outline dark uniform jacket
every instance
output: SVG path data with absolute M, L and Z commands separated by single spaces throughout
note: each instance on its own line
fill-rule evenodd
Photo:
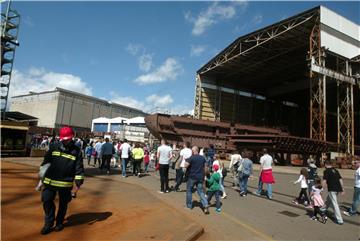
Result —
M 45 185 L 60 188 L 72 188 L 74 180 L 77 187 L 81 186 L 84 180 L 84 171 L 82 155 L 79 146 L 78 148 L 72 140 L 66 147 L 63 143 L 59 142 L 51 146 L 45 155 L 44 160 L 41 166 L 50 163 L 50 166 L 47 170 L 44 177 L 43 182 Z

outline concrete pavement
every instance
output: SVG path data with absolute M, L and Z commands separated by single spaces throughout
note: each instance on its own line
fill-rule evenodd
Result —
M 53 232 L 45 236 L 40 235 L 40 230 L 43 225 L 43 212 L 40 197 L 40 193 L 35 191 L 35 187 L 38 181 L 37 176 L 38 168 L 34 166 L 8 162 L 2 159 L 1 167 L 2 175 L 1 189 L 2 193 L 1 208 L 2 208 L 1 227 L 2 240 L 16 241 L 45 240 L 52 240 L 56 241 L 67 240 L 142 240 L 196 240 L 203 232 L 203 227 L 187 216 L 183 215 L 139 185 L 126 183 L 120 180 L 120 176 L 98 176 L 98 169 L 93 172 L 94 176 L 86 178 L 85 183 L 78 193 L 78 197 L 70 202 L 65 223 L 65 229 L 59 233 Z M 39 166 L 39 160 L 29 160 L 28 164 Z
M 140 178 L 135 177 L 121 178 L 119 169 L 113 170 L 114 175 L 107 176 L 99 172 L 98 168 L 88 167 L 87 172 L 99 178 L 111 179 L 116 182 L 120 182 L 126 184 L 136 185 L 147 190 L 159 200 L 168 207 L 177 213 L 185 216 L 194 222 L 201 225 L 204 229 L 204 233 L 198 240 L 358 240 L 360 236 L 359 231 L 359 216 L 355 217 L 344 217 L 344 225 L 337 225 L 331 220 L 324 224 L 309 219 L 309 211 L 302 206 L 295 205 L 290 202 L 297 196 L 300 189 L 299 185 L 293 185 L 292 182 L 298 178 L 299 168 L 286 167 L 284 168 L 276 166 L 274 172 L 276 183 L 274 186 L 274 193 L 273 200 L 269 200 L 265 198 L 252 195 L 242 198 L 235 189 L 231 188 L 231 178 L 227 177 L 225 181 L 228 197 L 226 200 L 222 200 L 223 204 L 222 213 L 216 213 L 214 205 L 210 210 L 210 215 L 204 215 L 199 207 L 198 196 L 194 195 L 195 208 L 192 210 L 185 209 L 185 192 L 162 194 L 157 193 L 160 185 L 159 178 L 157 173 L 151 173 L 151 176 L 147 176 Z M 346 189 L 346 194 L 338 198 L 340 204 L 343 209 L 350 205 L 352 199 L 353 185 L 352 170 L 345 170 L 349 172 L 344 174 L 343 170 L 339 170 L 343 176 Z M 250 191 L 256 190 L 258 172 L 256 171 L 253 179 L 249 181 Z M 172 169 L 170 178 L 174 178 L 174 172 Z M 182 184 L 182 188 L 185 189 L 185 184 Z M 323 196 L 326 197 L 326 191 Z

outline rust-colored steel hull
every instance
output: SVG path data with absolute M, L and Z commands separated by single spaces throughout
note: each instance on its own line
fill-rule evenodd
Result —
M 287 133 L 275 128 L 258 127 L 250 125 L 234 124 L 223 122 L 199 120 L 191 118 L 167 115 L 163 114 L 155 114 L 145 117 L 145 122 L 147 127 L 154 136 L 159 139 L 163 139 L 173 143 L 182 143 L 188 141 L 193 145 L 204 147 L 208 147 L 210 143 L 216 145 L 218 150 L 230 151 L 245 148 L 249 148 L 253 150 L 259 150 L 265 147 L 277 152 L 295 153 L 304 154 L 318 154 L 329 151 L 332 146 L 328 143 L 307 138 L 291 136 Z

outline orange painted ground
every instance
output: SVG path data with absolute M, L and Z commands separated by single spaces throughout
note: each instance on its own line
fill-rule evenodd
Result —
M 119 180 L 114 180 L 104 177 L 92 177 L 86 178 L 85 183 L 78 194 L 78 198 L 72 200 L 69 205 L 64 231 L 54 232 L 44 236 L 39 234 L 43 224 L 43 215 L 42 204 L 40 200 L 40 192 L 34 191 L 37 183 L 37 168 L 25 165 L 2 162 L 1 192 L 2 196 L 1 205 L 1 232 L 2 240 L 11 241 L 51 240 L 62 241 L 75 240 L 79 241 L 88 240 L 185 240 L 196 231 L 202 230 L 202 228 L 163 202 L 152 195 L 142 187 L 124 183 Z

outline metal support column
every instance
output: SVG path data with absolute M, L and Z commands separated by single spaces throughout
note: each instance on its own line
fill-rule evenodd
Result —
M 326 141 L 326 75 L 322 75 L 314 71 L 310 67 L 310 138 L 319 140 Z M 311 62 L 311 64 L 315 64 L 319 66 L 325 67 L 325 56 L 324 51 L 321 47 L 320 34 L 320 22 L 318 18 L 314 27 L 311 33 L 310 38 L 309 59 Z
M 216 91 L 215 104 L 215 121 L 221 121 L 221 87 L 219 82 L 217 81 L 216 85 L 217 87 Z
M 202 102 L 201 98 L 202 96 L 201 79 L 200 75 L 198 73 L 196 76 L 195 97 L 194 110 L 194 118 L 198 119 L 202 119 L 201 108 Z
M 338 126 L 338 143 L 340 151 L 350 155 L 354 155 L 354 120 L 353 85 L 347 82 L 343 82 L 339 80 L 337 82 L 337 104 Z M 342 72 L 347 76 L 351 76 L 351 67 L 346 59 L 342 66 Z

